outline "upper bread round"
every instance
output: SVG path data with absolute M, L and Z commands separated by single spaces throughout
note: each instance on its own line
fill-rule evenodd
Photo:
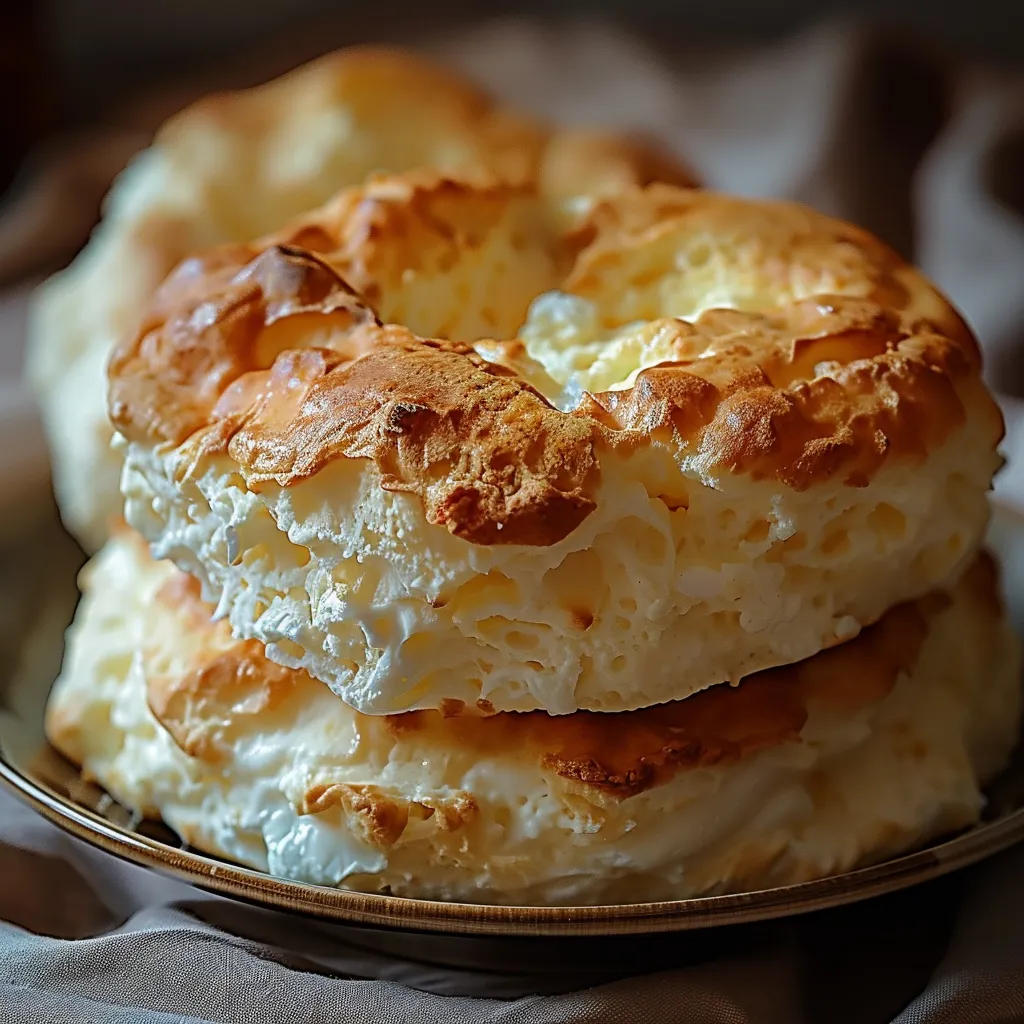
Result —
M 428 166 L 449 170 L 484 167 L 512 181 L 539 180 L 546 193 L 561 198 L 598 193 L 625 183 L 658 180 L 689 183 L 693 176 L 679 162 L 645 142 L 592 131 L 557 132 L 508 110 L 454 74 L 403 51 L 375 47 L 349 49 L 324 58 L 260 88 L 210 96 L 170 120 L 116 182 L 104 205 L 103 221 L 83 253 L 39 291 L 30 323 L 29 372 L 42 404 L 53 455 L 56 490 L 65 522 L 90 549 L 99 545 L 122 508 L 117 487 L 121 460 L 111 448 L 105 405 L 104 369 L 114 341 L 135 330 L 154 289 L 181 259 L 208 246 L 260 236 L 323 202 L 340 188 L 362 182 L 370 173 Z
M 572 223 L 532 186 L 419 172 L 382 178 L 348 191 L 276 236 L 186 261 L 163 286 L 141 328 L 110 361 L 110 413 L 126 442 L 126 517 L 166 556 L 197 576 L 239 636 L 263 640 L 275 661 L 304 668 L 364 713 L 390 713 L 457 702 L 504 710 L 624 710 L 684 697 L 704 687 L 807 656 L 849 637 L 890 607 L 946 583 L 976 550 L 987 521 L 986 492 L 998 463 L 1001 416 L 979 377 L 979 351 L 961 318 L 921 275 L 866 232 L 793 204 L 745 200 L 661 185 L 623 190 Z
M 199 598 L 195 582 L 166 563 L 154 563 L 132 536 L 114 537 L 88 571 L 63 671 L 47 707 L 47 732 L 54 743 L 130 809 L 163 818 L 195 847 L 302 881 L 410 896 L 535 905 L 659 900 L 805 881 L 887 856 L 977 820 L 983 801 L 979 786 L 1003 766 L 1017 734 L 1021 695 L 1018 643 L 1002 614 L 993 562 L 980 556 L 951 590 L 894 608 L 854 640 L 810 659 L 660 707 L 619 714 L 449 716 L 431 710 L 393 717 L 360 715 L 305 673 L 268 663 L 259 642 L 238 640 Z

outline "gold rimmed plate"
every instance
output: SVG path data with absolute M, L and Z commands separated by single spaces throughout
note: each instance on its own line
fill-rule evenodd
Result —
M 571 907 L 465 905 L 358 893 L 290 881 L 236 865 L 191 849 L 161 824 L 137 819 L 96 786 L 82 780 L 76 769 L 48 745 L 43 732 L 43 714 L 48 690 L 60 667 L 64 633 L 78 596 L 73 582 L 82 555 L 54 522 L 4 556 L 0 570 L 0 632 L 9 652 L 0 685 L 0 779 L 48 819 L 80 838 L 115 855 L 220 894 L 269 907 L 354 925 L 417 932 L 501 936 L 575 935 L 598 936 L 681 931 L 735 923 L 761 921 L 844 905 L 912 886 L 973 863 L 1024 839 L 1024 752 L 1019 751 L 1009 769 L 991 786 L 984 820 L 979 825 L 907 855 L 866 868 L 799 885 L 688 900 L 630 905 Z M 1024 623 L 1024 517 L 997 506 L 990 538 L 1003 563 L 1013 619 L 1019 630 Z

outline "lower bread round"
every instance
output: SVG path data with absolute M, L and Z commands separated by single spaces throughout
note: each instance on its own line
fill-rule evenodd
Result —
M 152 561 L 140 540 L 126 531 L 114 537 L 83 573 L 84 596 L 46 715 L 51 741 L 126 806 L 164 820 L 194 847 L 292 879 L 405 896 L 500 904 L 596 904 L 672 899 L 805 881 L 882 859 L 977 820 L 984 802 L 981 786 L 1003 766 L 1017 736 L 1021 700 L 1019 646 L 1002 612 L 995 566 L 983 553 L 951 590 L 894 608 L 855 639 L 796 664 L 752 675 L 735 687 L 723 684 L 681 701 L 623 713 L 451 715 L 426 710 L 393 716 L 362 716 L 307 674 L 270 663 L 258 642 L 236 640 L 200 598 L 194 581 L 167 563 Z

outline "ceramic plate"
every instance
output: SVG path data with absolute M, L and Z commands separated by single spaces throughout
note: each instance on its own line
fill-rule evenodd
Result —
M 985 820 L 977 826 L 905 856 L 815 882 L 746 893 L 650 904 L 582 907 L 496 907 L 435 902 L 356 893 L 290 881 L 238 866 L 188 848 L 163 825 L 139 820 L 94 785 L 82 782 L 75 768 L 48 746 L 43 733 L 43 712 L 48 689 L 60 666 L 64 631 L 72 615 L 77 595 L 74 580 L 82 555 L 54 522 L 0 558 L 0 634 L 9 651 L 0 680 L 0 778 L 48 819 L 82 839 L 120 857 L 176 877 L 201 888 L 262 905 L 350 924 L 409 931 L 501 936 L 572 935 L 598 936 L 690 930 L 714 925 L 767 920 L 850 903 L 908 887 L 976 862 L 1024 838 L 1024 751 L 990 790 Z M 1003 560 L 1013 618 L 1019 630 L 1024 622 L 1024 518 L 1000 506 L 996 512 L 990 541 Z

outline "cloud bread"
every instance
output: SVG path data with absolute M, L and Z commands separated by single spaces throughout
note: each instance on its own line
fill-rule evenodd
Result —
M 272 230 L 374 172 L 432 165 L 446 170 L 483 166 L 512 181 L 539 179 L 546 193 L 561 200 L 584 194 L 595 195 L 626 182 L 661 180 L 692 184 L 692 174 L 674 158 L 645 142 L 594 131 L 554 132 L 499 105 L 458 76 L 401 50 L 372 47 L 340 51 L 260 88 L 208 97 L 170 120 L 117 181 L 106 201 L 102 224 L 79 258 L 40 289 L 31 320 L 30 375 L 42 402 L 53 455 L 56 488 L 65 522 L 88 547 L 97 547 L 122 508 L 117 486 L 121 459 L 112 451 L 103 395 L 104 366 L 115 340 L 134 330 L 151 293 L 171 269 L 191 252 L 232 240 L 246 240 Z
M 458 702 L 486 710 L 621 711 L 681 698 L 711 685 L 807 657 L 854 635 L 892 606 L 950 582 L 973 555 L 984 532 L 1002 418 L 980 379 L 977 345 L 957 314 L 920 274 L 863 231 L 792 204 L 751 201 L 663 186 L 623 190 L 571 227 L 531 185 L 419 172 L 379 178 L 349 191 L 270 238 L 193 257 L 166 281 L 139 332 L 119 347 L 110 366 L 110 412 L 126 450 L 126 517 L 165 556 L 196 576 L 237 635 L 263 641 L 272 660 L 309 671 L 363 713 L 388 714 Z
M 124 531 L 85 570 L 83 599 L 47 714 L 47 732 L 54 744 L 130 808 L 162 818 L 198 848 L 294 879 L 363 890 L 476 902 L 564 904 L 675 898 L 808 880 L 897 853 L 944 831 L 976 822 L 983 800 L 978 786 L 1001 768 L 1014 742 L 1020 710 L 1019 650 L 1002 612 L 993 562 L 982 554 L 951 589 L 895 608 L 853 640 L 804 662 L 754 675 L 735 687 L 717 687 L 681 702 L 620 714 L 456 714 L 457 707 L 392 716 L 362 716 L 308 675 L 268 661 L 258 641 L 233 639 L 225 621 L 214 621 L 192 578 L 148 557 L 144 545 Z

